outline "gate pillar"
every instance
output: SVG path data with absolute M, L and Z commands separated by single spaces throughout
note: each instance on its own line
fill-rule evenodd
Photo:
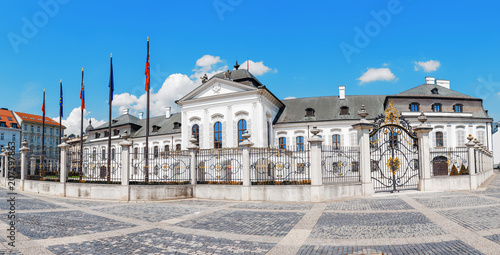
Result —
M 431 175 L 430 152 L 430 144 L 429 133 L 433 129 L 430 125 L 426 124 L 427 118 L 423 112 L 418 118 L 418 120 L 421 124 L 413 129 L 418 134 L 419 153 L 419 180 L 418 191 L 427 191 L 432 189 L 431 184 Z
M 370 140 L 369 133 L 373 126 L 370 122 L 366 120 L 367 112 L 363 104 L 360 111 L 358 111 L 358 114 L 361 118 L 360 122 L 356 124 L 352 125 L 353 129 L 357 130 L 358 136 L 358 143 L 360 151 L 360 180 L 362 184 L 362 191 L 364 196 L 370 196 L 374 194 L 374 186 L 371 179 L 370 149 L 369 138 Z

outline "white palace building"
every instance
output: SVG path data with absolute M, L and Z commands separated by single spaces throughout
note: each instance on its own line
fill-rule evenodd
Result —
M 425 83 L 408 90 L 392 95 L 348 95 L 346 86 L 339 86 L 338 95 L 280 100 L 248 70 L 235 70 L 219 73 L 209 79 L 205 79 L 201 85 L 175 102 L 181 107 L 181 112 L 172 114 L 170 108 L 166 108 L 165 115 L 151 118 L 149 144 L 151 152 L 179 150 L 186 150 L 193 135 L 200 149 L 225 148 L 236 148 L 242 140 L 242 135 L 247 130 L 251 135 L 251 141 L 254 147 L 291 147 L 299 149 L 308 143 L 313 125 L 318 127 L 324 144 L 336 147 L 357 145 L 357 133 L 352 126 L 360 121 L 358 112 L 363 104 L 369 114 L 367 120 L 372 121 L 384 112 L 391 103 L 412 126 L 418 125 L 417 117 L 424 112 L 432 129 L 430 133 L 431 148 L 465 147 L 469 133 L 490 151 L 492 150 L 492 140 L 491 136 L 492 120 L 488 115 L 488 111 L 483 108 L 482 99 L 466 95 L 450 89 L 450 81 L 426 77 Z M 130 136 L 129 140 L 133 143 L 132 152 L 141 153 L 145 146 L 145 118 L 133 116 L 126 110 L 122 115 L 112 120 L 112 146 L 118 148 L 125 130 Z M 85 150 L 101 153 L 107 151 L 108 123 L 98 127 L 88 126 L 87 131 L 88 138 L 84 144 Z

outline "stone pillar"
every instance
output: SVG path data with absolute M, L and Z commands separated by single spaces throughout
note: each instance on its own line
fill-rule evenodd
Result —
M 360 111 L 358 111 L 358 115 L 361 119 L 359 123 L 352 125 L 355 130 L 357 130 L 358 136 L 358 143 L 360 151 L 360 157 L 359 161 L 360 167 L 360 179 L 362 186 L 362 192 L 364 196 L 370 196 L 374 194 L 374 187 L 373 183 L 371 179 L 371 168 L 369 132 L 373 126 L 366 118 L 369 115 L 363 104 Z
M 423 112 L 418 118 L 418 120 L 421 124 L 415 128 L 413 130 L 417 133 L 418 137 L 419 155 L 419 181 L 418 190 L 423 191 L 427 191 L 432 189 L 431 184 L 431 175 L 430 152 L 430 143 L 429 134 L 433 128 L 429 125 L 425 123 L 427 119 Z
M 30 173 L 28 174 L 32 175 L 35 175 L 36 163 L 36 158 L 33 156 L 31 156 L 30 159 Z
M 21 166 L 20 180 L 21 180 L 20 186 L 20 190 L 23 191 L 24 191 L 24 182 L 26 178 L 27 172 L 27 162 L 28 164 L 27 158 L 27 154 L 30 150 L 27 146 L 28 144 L 26 140 L 25 139 L 22 143 L 22 147 L 20 148 Z
M 60 182 L 65 184 L 67 181 L 68 171 L 67 166 L 68 168 L 68 161 L 67 163 L 68 157 L 68 150 L 70 146 L 66 141 L 68 140 L 67 136 L 65 136 L 61 139 L 62 143 L 58 146 L 60 149 L 60 172 L 59 174 L 60 178 Z
M 253 146 L 253 143 L 249 140 L 251 136 L 248 132 L 249 131 L 245 131 L 245 132 L 242 136 L 243 140 L 240 144 L 242 148 L 242 176 L 243 180 L 242 193 L 242 200 L 247 201 L 251 200 L 251 165 L 250 154 L 251 146 Z
M 128 141 L 129 136 L 127 131 L 126 130 L 123 136 L 122 134 L 123 141 L 118 144 L 122 147 L 122 152 L 121 158 L 122 162 L 121 177 L 121 185 L 123 186 L 127 186 L 129 185 L 130 175 L 130 166 L 131 168 L 130 159 L 130 147 L 132 146 L 132 142 Z
M 477 179 L 475 166 L 474 147 L 475 145 L 473 141 L 474 138 L 473 138 L 470 133 L 467 138 L 469 142 L 466 143 L 468 154 L 468 168 L 470 185 L 470 189 L 473 190 L 477 189 Z
M 197 151 L 199 150 L 199 146 L 196 145 L 196 139 L 193 135 L 190 140 L 189 139 L 190 143 L 188 147 L 190 158 L 190 173 L 191 179 L 190 181 L 191 185 L 197 185 L 197 163 L 196 159 Z
M 313 135 L 309 140 L 310 150 L 310 165 L 311 187 L 311 202 L 319 202 L 324 200 L 324 189 L 322 181 L 323 177 L 322 175 L 321 156 L 323 138 L 319 137 L 318 135 L 320 131 L 315 125 L 311 131 Z
M 479 142 L 476 137 L 473 141 L 475 145 L 474 146 L 474 156 L 475 172 L 477 173 L 481 172 L 481 159 Z

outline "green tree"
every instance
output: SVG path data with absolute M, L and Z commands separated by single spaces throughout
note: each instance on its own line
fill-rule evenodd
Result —
M 458 170 L 454 164 L 453 165 L 451 169 L 450 176 L 459 175 Z

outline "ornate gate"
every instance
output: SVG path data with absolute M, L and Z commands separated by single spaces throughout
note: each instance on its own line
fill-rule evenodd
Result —
M 374 126 L 370 133 L 371 178 L 374 184 L 375 191 L 389 191 L 391 192 L 408 189 L 417 189 L 419 177 L 418 162 L 418 140 L 416 134 L 413 130 L 408 121 L 405 120 L 394 107 L 391 100 L 385 112 L 376 118 L 374 122 Z

